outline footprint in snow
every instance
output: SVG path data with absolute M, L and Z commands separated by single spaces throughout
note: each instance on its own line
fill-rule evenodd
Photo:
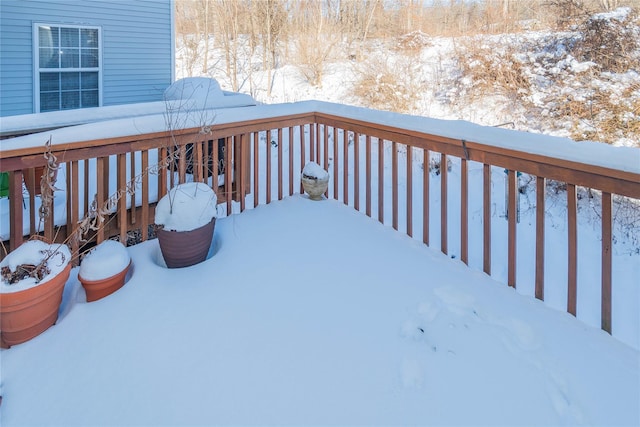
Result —
M 402 386 L 406 388 L 422 388 L 425 377 L 425 370 L 421 362 L 414 358 L 404 358 L 401 363 L 400 372 Z

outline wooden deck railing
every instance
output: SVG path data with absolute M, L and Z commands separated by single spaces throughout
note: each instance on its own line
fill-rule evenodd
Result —
M 535 246 L 535 298 L 545 300 L 545 190 L 548 179 L 565 183 L 567 197 L 567 311 L 575 315 L 577 308 L 577 186 L 601 192 L 601 217 L 602 249 L 600 258 L 580 261 L 601 264 L 601 328 L 611 333 L 612 286 L 612 194 L 640 200 L 640 174 L 476 142 L 472 139 L 457 139 L 356 118 L 308 108 L 305 112 L 217 124 L 205 133 L 198 128 L 92 140 L 54 145 L 53 152 L 65 166 L 66 216 L 62 222 L 55 218 L 47 218 L 44 235 L 61 241 L 87 211 L 94 192 L 98 203 L 172 150 L 178 150 L 177 163 L 171 165 L 172 173 L 161 173 L 156 177 L 144 172 L 139 181 L 136 199 L 122 198 L 111 218 L 111 226 L 99 231 L 94 239 L 99 242 L 112 236 L 125 240 L 130 231 L 139 229 L 141 240 L 146 240 L 148 226 L 153 223 L 154 202 L 167 191 L 174 178 L 182 182 L 190 174 L 194 180 L 209 180 L 218 193 L 227 214 L 244 211 L 248 202 L 255 206 L 302 191 L 299 174 L 306 161 L 316 161 L 331 173 L 332 182 L 326 195 L 411 236 L 417 228 L 422 232 L 416 238 L 448 255 L 450 244 L 458 245 L 460 261 L 469 264 L 470 255 L 481 260 L 481 267 L 486 274 L 492 275 L 492 265 L 507 265 L 507 285 L 517 286 L 517 245 L 518 173 L 534 175 L 536 188 L 535 217 L 536 231 Z M 24 240 L 23 224 L 28 220 L 30 233 L 36 232 L 34 197 L 27 197 L 30 209 L 23 206 L 23 178 L 33 179 L 32 169 L 45 163 L 40 146 L 26 149 L 3 150 L 0 156 L 0 171 L 10 173 L 10 251 Z M 492 259 L 492 172 L 496 167 L 505 170 L 508 242 L 506 259 Z M 472 185 L 468 169 L 472 162 L 482 173 L 482 241 L 480 246 L 470 245 L 469 196 Z M 460 187 L 450 190 L 449 164 L 452 160 L 460 165 Z M 434 241 L 431 221 L 439 215 L 439 241 Z M 449 241 L 450 230 L 460 235 L 460 242 Z M 439 191 L 432 191 L 431 182 L 439 179 Z M 452 195 L 459 198 L 459 205 L 449 200 Z M 221 152 L 216 149 L 218 142 L 226 147 Z M 116 185 L 108 179 L 114 175 L 118 178 Z M 438 175 L 431 173 L 429 165 L 433 165 Z M 459 215 L 459 225 L 450 222 Z M 221 159 L 224 166 L 214 172 Z

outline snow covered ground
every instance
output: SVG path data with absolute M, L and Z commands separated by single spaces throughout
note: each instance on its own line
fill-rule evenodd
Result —
M 640 372 L 638 351 L 563 312 L 552 309 L 446 257 L 336 201 L 312 201 L 298 195 L 217 221 L 210 259 L 194 267 L 174 270 L 163 268 L 156 239 L 128 248 L 133 262 L 130 279 L 118 292 L 97 302 L 86 303 L 74 269 L 67 285 L 59 322 L 34 340 L 2 351 L 2 400 L 0 415 L 3 425 L 211 425 L 215 424 L 472 425 L 637 425 L 640 421 Z

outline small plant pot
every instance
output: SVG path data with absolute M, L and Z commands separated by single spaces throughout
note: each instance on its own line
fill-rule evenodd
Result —
M 34 167 L 34 178 L 33 182 L 28 176 L 25 176 L 24 181 L 26 187 L 29 194 L 33 196 L 37 196 L 41 195 L 41 180 L 43 176 L 46 172 L 45 166 Z M 57 176 L 57 169 L 54 173 L 52 185 L 56 182 Z
M 0 293 L 0 343 L 2 348 L 8 348 L 13 345 L 20 344 L 37 336 L 53 325 L 57 320 L 65 284 L 70 275 L 71 265 L 69 264 L 59 274 L 47 281 L 34 287 L 20 291 L 7 293 Z
M 83 279 L 79 274 L 78 278 L 85 290 L 87 302 L 91 302 L 96 301 L 110 295 L 123 287 L 127 273 L 129 270 L 131 265 L 131 261 L 124 270 L 110 277 L 99 280 L 89 280 Z
M 323 199 L 323 194 L 327 191 L 329 179 L 310 178 L 303 175 L 301 178 L 304 190 L 308 195 L 311 200 L 319 201 Z
M 162 229 L 157 229 L 157 235 L 161 251 L 168 268 L 179 268 L 186 267 L 197 264 L 205 260 L 209 251 L 213 237 L 216 218 L 213 218 L 209 223 L 193 230 L 187 231 L 170 231 Z

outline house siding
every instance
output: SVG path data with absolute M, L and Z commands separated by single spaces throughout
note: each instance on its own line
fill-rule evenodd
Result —
M 164 89 L 171 84 L 173 77 L 173 54 L 172 17 L 173 0 L 0 0 L 0 116 L 35 113 L 34 89 L 33 23 L 97 26 L 101 28 L 102 46 L 102 106 L 161 100 Z

